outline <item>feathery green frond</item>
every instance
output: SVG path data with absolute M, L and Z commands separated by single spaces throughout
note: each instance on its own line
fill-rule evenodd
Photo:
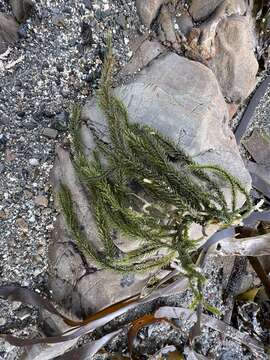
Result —
M 109 142 L 105 142 L 95 134 L 96 146 L 90 159 L 85 155 L 80 131 L 81 127 L 80 109 L 75 106 L 71 120 L 70 131 L 72 136 L 74 155 L 73 160 L 77 174 L 89 196 L 95 218 L 99 236 L 104 248 L 103 253 L 93 249 L 81 230 L 73 208 L 71 195 L 66 187 L 62 186 L 60 197 L 67 222 L 78 244 L 84 253 L 92 257 L 100 266 L 122 272 L 144 272 L 162 268 L 168 266 L 172 260 L 178 260 L 189 280 L 190 286 L 195 295 L 195 302 L 201 301 L 200 287 L 205 279 L 192 261 L 192 255 L 198 243 L 189 237 L 189 232 L 192 222 L 205 226 L 213 222 L 224 226 L 232 223 L 250 210 L 251 202 L 248 194 L 240 182 L 220 166 L 214 165 L 199 165 L 178 145 L 154 128 L 129 121 L 128 111 L 122 101 L 114 96 L 111 87 L 114 61 L 112 51 L 112 40 L 109 36 L 108 48 L 98 93 L 99 104 L 106 120 Z M 132 239 L 140 240 L 140 246 L 136 249 L 125 254 L 115 244 L 115 231 Z M 231 205 L 227 204 L 220 184 L 220 180 L 231 189 Z M 237 208 L 237 197 L 240 192 L 246 199 L 244 206 Z

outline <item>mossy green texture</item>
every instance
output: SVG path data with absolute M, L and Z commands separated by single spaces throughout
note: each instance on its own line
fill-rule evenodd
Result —
M 60 193 L 61 202 L 69 226 L 78 245 L 85 255 L 90 255 L 100 266 L 122 272 L 150 271 L 166 267 L 174 260 L 178 260 L 185 275 L 190 279 L 190 285 L 198 300 L 200 296 L 198 289 L 203 281 L 203 277 L 192 261 L 192 252 L 196 249 L 197 241 L 189 238 L 189 229 L 192 222 L 205 226 L 212 223 L 228 226 L 251 210 L 251 202 L 249 196 L 239 181 L 221 167 L 212 165 L 199 165 L 177 145 L 156 130 L 148 126 L 130 122 L 127 110 L 122 101 L 113 95 L 111 87 L 113 64 L 112 45 L 109 43 L 98 95 L 99 103 L 106 119 L 108 131 L 108 143 L 96 138 L 96 145 L 90 160 L 85 156 L 81 136 L 80 108 L 75 106 L 70 124 L 74 152 L 73 161 L 77 174 L 90 198 L 100 239 L 104 245 L 104 252 L 100 253 L 85 236 L 73 209 L 71 194 L 68 188 L 63 184 Z M 121 252 L 114 242 L 113 234 L 115 230 L 131 238 L 140 239 L 140 247 L 128 253 Z M 219 180 L 225 181 L 231 190 L 231 204 L 227 204 Z M 237 209 L 236 200 L 238 193 L 242 193 L 246 199 L 245 205 Z

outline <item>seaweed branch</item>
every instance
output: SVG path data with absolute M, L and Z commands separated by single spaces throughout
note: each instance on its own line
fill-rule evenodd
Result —
M 104 245 L 104 252 L 100 253 L 93 249 L 81 230 L 72 207 L 72 198 L 69 189 L 62 187 L 60 197 L 64 212 L 70 228 L 81 250 L 97 262 L 100 266 L 123 272 L 148 272 L 166 267 L 174 260 L 180 263 L 195 296 L 194 305 L 202 301 L 201 289 L 205 279 L 192 260 L 192 255 L 199 243 L 190 237 L 189 232 L 191 223 L 197 223 L 204 227 L 213 222 L 224 228 L 246 216 L 251 211 L 251 201 L 243 185 L 223 168 L 213 165 L 199 165 L 179 146 L 156 129 L 130 121 L 127 109 L 121 100 L 114 95 L 111 86 L 111 81 L 114 64 L 111 38 L 109 38 L 107 54 L 104 64 L 100 87 L 98 93 L 99 104 L 104 114 L 107 123 L 109 142 L 105 143 L 98 138 L 90 160 L 85 156 L 81 136 L 81 120 L 77 106 L 73 113 L 70 130 L 73 141 L 74 156 L 73 161 L 79 178 L 90 196 L 100 239 Z M 131 238 L 140 239 L 141 244 L 138 249 L 124 254 L 117 247 L 112 236 L 114 229 Z M 231 190 L 231 204 L 227 204 L 219 182 L 224 181 Z M 246 200 L 245 204 L 237 209 L 236 200 L 239 193 L 243 194 Z

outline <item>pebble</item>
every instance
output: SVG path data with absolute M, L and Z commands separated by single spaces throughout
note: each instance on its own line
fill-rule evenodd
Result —
M 8 163 L 9 163 L 13 162 L 16 158 L 16 154 L 11 150 L 10 149 L 6 149 L 5 154 L 5 158 Z
M 7 215 L 5 211 L 4 210 L 0 210 L 0 220 L 6 220 L 7 219 Z
M 56 130 L 60 131 L 64 131 L 67 130 L 68 126 L 68 124 L 69 114 L 66 112 L 62 112 L 62 113 L 55 115 L 54 119 L 52 120 L 51 127 Z
M 20 319 L 22 321 L 30 317 L 31 315 L 30 311 L 28 310 L 30 309 L 23 309 L 19 310 L 16 314 L 16 317 Z
M 81 33 L 82 41 L 83 45 L 88 46 L 92 46 L 94 42 L 93 38 L 92 27 L 91 25 L 85 22 L 83 22 L 81 26 Z
M 6 319 L 2 317 L 0 319 L 0 326 L 4 326 L 6 323 Z
M 42 132 L 42 135 L 48 138 L 52 139 L 56 139 L 58 135 L 58 131 L 56 129 L 48 128 L 44 128 Z
M 8 140 L 6 136 L 4 135 L 6 134 L 0 134 L 0 150 L 4 150 L 6 146 Z
M 32 166 L 38 166 L 39 164 L 39 160 L 35 158 L 30 158 L 29 160 L 29 164 Z
M 27 36 L 27 28 L 25 24 L 21 24 L 18 29 L 18 33 L 21 39 L 22 38 L 26 38 Z
M 46 196 L 40 195 L 38 197 L 37 195 L 34 199 L 34 203 L 39 206 L 46 207 L 48 206 L 48 200 Z
M 27 233 L 28 231 L 28 225 L 24 219 L 22 218 L 17 218 L 16 221 L 16 223 L 19 228 L 22 232 Z

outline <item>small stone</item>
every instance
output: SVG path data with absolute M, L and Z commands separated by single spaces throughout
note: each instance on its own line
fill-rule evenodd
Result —
M 24 125 L 26 129 L 31 130 L 35 129 L 35 127 L 36 129 L 38 125 L 37 122 L 33 121 L 29 121 L 31 122 L 26 122 Z
M 85 96 L 89 95 L 89 90 L 86 88 L 82 88 L 81 90 L 81 94 Z
M 237 111 L 238 107 L 238 105 L 233 103 L 227 103 L 227 105 L 229 116 L 230 121 L 234 116 Z
M 84 3 L 86 9 L 91 10 L 92 10 L 92 0 L 83 0 L 83 4 Z
M 25 116 L 25 111 L 21 110 L 22 111 L 18 111 L 17 114 L 18 116 L 22 118 L 23 117 Z
M 55 139 L 56 139 L 56 138 L 58 135 L 58 131 L 54 129 L 50 128 L 45 128 L 44 130 L 43 128 L 42 135 L 48 138 Z
M 54 119 L 53 119 L 51 124 L 52 128 L 57 130 L 59 131 L 63 131 L 67 130 L 68 126 L 68 124 L 69 114 L 66 112 L 62 112 L 62 113 L 55 115 Z
M 134 274 L 127 274 L 129 275 L 124 275 L 123 278 L 122 278 L 120 283 L 122 287 L 128 287 L 132 285 L 134 283 L 135 279 Z
M 19 309 L 22 304 L 20 301 L 13 301 L 11 304 L 11 309 L 14 311 Z M 22 286 L 28 286 L 23 284 L 22 284 Z
M 15 160 L 16 158 L 16 154 L 9 149 L 6 149 L 5 154 L 5 158 L 8 163 L 9 163 Z
M 8 140 L 6 136 L 4 134 L 0 134 L 0 151 L 3 150 L 5 150 L 6 145 Z
M 120 14 L 116 19 L 116 21 L 122 29 L 125 29 L 127 24 L 125 15 L 124 14 Z
M 36 196 L 34 199 L 34 203 L 39 206 L 46 207 L 48 206 L 48 201 L 47 197 L 46 197 L 42 195 L 38 195 L 40 196 Z
M 23 180 L 27 181 L 27 180 L 29 177 L 29 171 L 27 169 L 23 168 L 21 172 Z
M 24 39 L 25 38 L 27 37 L 27 28 L 25 24 L 21 24 L 18 29 L 18 33 L 19 37 Z
M 20 319 L 22 321 L 30 317 L 31 314 L 30 313 L 28 309 L 22 309 L 18 311 L 16 315 L 16 317 Z
M 16 220 L 16 224 L 21 231 L 25 233 L 29 232 L 28 231 L 28 225 L 24 219 L 22 218 L 17 218 Z
M 57 63 L 56 68 L 58 72 L 63 72 L 64 71 L 64 67 L 63 64 L 58 64 Z
M 54 15 L 52 18 L 52 23 L 57 26 L 62 27 L 66 26 L 65 25 L 65 20 L 64 16 L 58 15 Z
M 31 158 L 30 160 L 29 158 L 29 164 L 32 166 L 38 166 L 39 164 L 39 160 L 35 158 Z
M 22 81 L 18 79 L 15 81 L 15 86 L 19 88 L 21 88 L 23 85 Z
M 193 22 L 191 16 L 187 15 L 181 15 L 180 17 L 176 17 L 176 20 L 180 33 L 185 36 L 190 32 L 193 27 Z
M 33 274 L 35 277 L 40 275 L 42 272 L 42 268 L 36 268 L 33 273 Z
M 0 326 L 4 326 L 6 324 L 7 320 L 6 319 L 1 317 L 0 320 Z
M 3 114 L 1 114 L 0 119 L 0 125 L 8 125 L 10 121 L 10 119 L 7 115 Z M 0 46 L 0 55 L 1 53 L 1 44 Z M 1 22 L 1 17 L 0 20 Z
M 23 193 L 26 199 L 30 199 L 34 196 L 33 195 L 30 191 L 26 190 L 25 189 Z
M 82 44 L 86 46 L 92 46 L 94 42 L 93 37 L 92 30 L 92 26 L 89 24 L 85 22 L 82 22 L 81 26 L 81 30 Z
M 0 220 L 6 220 L 7 219 L 7 215 L 5 211 L 4 210 L 0 210 Z

